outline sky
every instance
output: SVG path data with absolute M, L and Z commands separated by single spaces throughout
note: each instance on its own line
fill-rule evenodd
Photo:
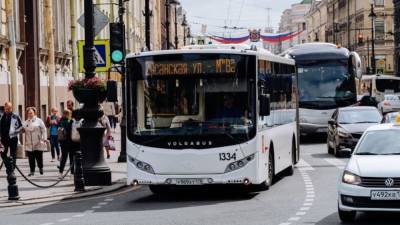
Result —
M 276 31 L 278 28 L 282 12 L 286 9 L 290 8 L 291 4 L 298 3 L 302 0 L 180 0 L 181 3 L 184 9 L 187 13 L 187 19 L 191 26 L 191 30 L 193 34 L 201 34 L 202 23 L 207 25 L 207 32 L 210 34 L 224 36 L 228 37 L 231 36 L 233 37 L 244 34 L 248 34 L 248 29 L 256 29 L 266 28 L 268 21 L 268 12 L 267 8 L 270 8 L 270 25 Z M 235 27 L 242 28 L 235 30 L 222 28 L 224 26 Z

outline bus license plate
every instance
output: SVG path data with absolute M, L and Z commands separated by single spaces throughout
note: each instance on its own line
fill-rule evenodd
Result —
M 202 179 L 176 179 L 176 185 L 201 185 L 202 183 Z
M 371 200 L 400 200 L 400 191 L 371 191 Z

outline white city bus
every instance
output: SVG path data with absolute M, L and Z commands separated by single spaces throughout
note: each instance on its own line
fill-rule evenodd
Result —
M 361 61 L 357 53 L 351 52 L 347 49 L 330 43 L 308 43 L 295 46 L 282 54 L 284 56 L 295 60 L 297 69 L 299 93 L 299 102 L 300 114 L 299 118 L 300 124 L 300 132 L 301 136 L 320 134 L 327 135 L 328 121 L 336 108 L 353 105 L 357 102 L 356 87 L 356 83 L 355 78 L 362 76 Z
M 283 171 L 289 174 L 293 173 L 293 165 L 298 162 L 299 153 L 297 134 L 297 86 L 295 69 L 293 60 L 276 56 L 269 52 L 240 45 L 211 45 L 187 47 L 181 50 L 169 50 L 132 54 L 127 57 L 127 83 L 126 90 L 128 127 L 127 125 L 128 184 L 148 184 L 153 193 L 163 193 L 171 187 L 178 185 L 236 184 L 255 184 L 265 188 L 270 186 L 274 175 Z
M 361 79 L 357 79 L 357 93 L 360 97 L 364 95 L 368 95 L 375 98 L 379 102 L 384 101 L 385 94 L 398 95 L 400 96 L 400 77 L 396 77 L 391 75 L 364 75 Z

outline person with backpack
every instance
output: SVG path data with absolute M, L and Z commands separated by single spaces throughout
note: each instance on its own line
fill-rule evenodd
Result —
M 63 113 L 63 115 L 60 121 L 58 129 L 58 139 L 60 143 L 61 147 L 61 156 L 59 168 L 60 178 L 62 177 L 67 159 L 69 157 L 70 166 L 71 170 L 71 174 L 73 174 L 74 170 L 74 152 L 72 148 L 71 149 L 72 142 L 71 138 L 72 120 L 72 113 L 69 109 L 65 109 Z
M 46 123 L 47 126 L 50 131 L 50 136 L 51 154 L 52 158 L 51 162 L 54 162 L 56 153 L 58 162 L 60 159 L 60 150 L 58 138 L 58 126 L 61 118 L 58 114 L 58 109 L 54 107 L 51 110 L 51 116 L 50 114 L 47 118 Z
M 16 164 L 17 154 L 18 141 L 18 137 L 23 128 L 21 120 L 19 116 L 13 112 L 13 107 L 11 102 L 6 102 L 4 106 L 4 113 L 0 117 L 0 130 L 1 144 L 5 147 L 2 153 L 2 157 L 6 157 L 8 153 L 8 150 L 10 150 L 10 155 L 13 160 L 14 165 Z

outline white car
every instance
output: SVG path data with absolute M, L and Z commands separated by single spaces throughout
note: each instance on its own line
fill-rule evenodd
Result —
M 400 130 L 399 117 L 396 124 L 382 124 L 371 127 L 365 131 L 357 145 L 343 173 L 338 186 L 338 210 L 340 219 L 344 222 L 349 222 L 354 221 L 358 211 L 366 212 L 373 211 L 391 211 L 400 212 Z
M 378 108 L 382 113 L 382 114 L 395 111 L 399 111 L 400 109 L 400 100 L 399 96 L 395 95 L 385 95 L 384 98 L 385 99 L 378 104 Z

